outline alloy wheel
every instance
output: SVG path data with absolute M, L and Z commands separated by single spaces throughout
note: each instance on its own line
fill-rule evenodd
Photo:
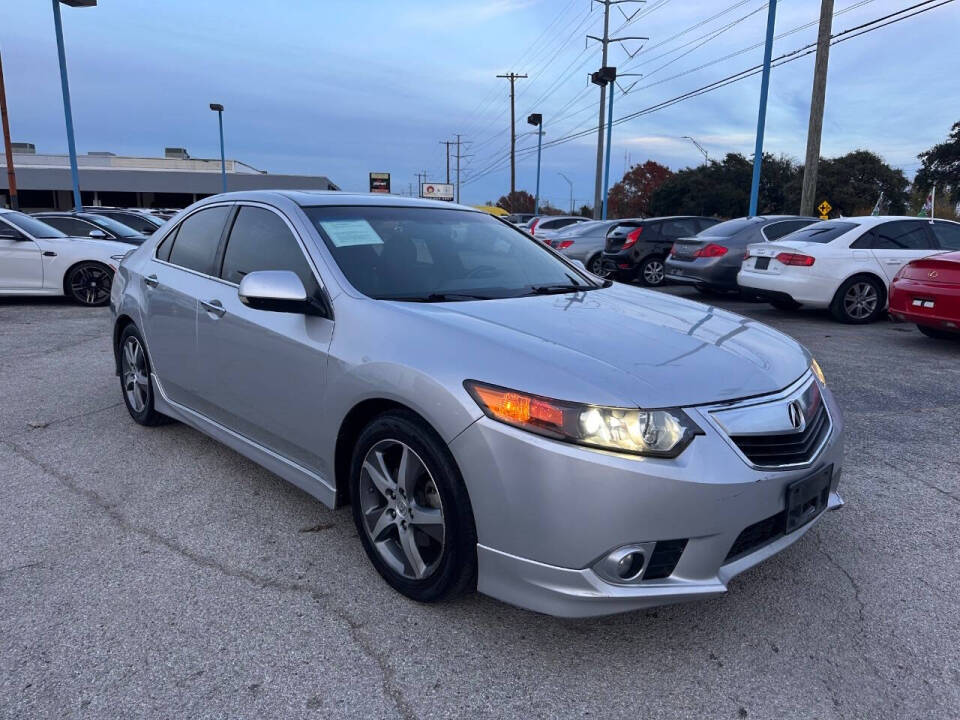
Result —
M 387 565 L 397 573 L 408 579 L 420 580 L 432 574 L 439 565 L 444 549 L 444 518 L 442 502 L 431 473 L 419 455 L 406 444 L 398 440 L 386 439 L 375 444 L 367 453 L 361 466 L 360 489 L 360 508 L 364 529 L 373 546 Z
M 643 268 L 643 278 L 647 285 L 658 285 L 662 283 L 664 279 L 664 265 L 660 260 L 654 259 L 646 262 Z
M 107 269 L 95 264 L 84 264 L 77 268 L 71 273 L 69 282 L 71 294 L 77 301 L 86 305 L 98 305 L 103 304 L 109 299 L 112 282 L 112 277 Z
M 590 262 L 588 267 L 588 271 L 595 275 L 603 277 L 605 276 L 603 268 L 603 264 L 602 259 L 598 254 Z
M 128 403 L 135 413 L 142 413 L 149 399 L 149 380 L 146 365 L 146 358 L 141 344 L 136 337 L 129 336 L 123 345 L 121 357 L 121 372 L 123 380 L 123 390 Z
M 876 288 L 870 283 L 864 281 L 852 284 L 845 294 L 843 300 L 844 310 L 849 317 L 856 320 L 863 320 L 873 315 L 877 308 L 879 298 Z

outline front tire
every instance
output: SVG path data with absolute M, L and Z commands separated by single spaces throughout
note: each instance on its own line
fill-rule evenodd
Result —
M 650 256 L 643 260 L 638 269 L 638 278 L 643 285 L 650 287 L 657 287 L 663 285 L 665 280 L 665 268 L 663 259 L 658 256 Z
M 154 404 L 154 393 L 151 380 L 151 367 L 143 338 L 135 326 L 131 324 L 124 329 L 119 340 L 118 350 L 120 362 L 120 374 L 121 386 L 124 402 L 130 415 L 134 421 L 143 426 L 155 426 L 167 423 L 170 419 L 156 411 Z
M 885 289 L 878 280 L 868 276 L 855 276 L 844 282 L 837 291 L 830 305 L 830 310 L 834 318 L 841 322 L 849 324 L 865 324 L 873 321 L 879 317 L 883 311 L 885 304 Z
M 109 301 L 113 277 L 113 273 L 107 266 L 95 261 L 86 261 L 77 264 L 69 270 L 64 280 L 64 288 L 66 295 L 79 304 L 91 307 L 106 305 Z
M 475 588 L 477 567 L 476 530 L 469 498 L 459 470 L 446 445 L 418 415 L 398 408 L 378 416 L 362 431 L 353 451 L 350 474 L 350 492 L 354 521 L 366 554 L 381 576 L 397 591 L 414 600 L 422 602 L 438 602 Z

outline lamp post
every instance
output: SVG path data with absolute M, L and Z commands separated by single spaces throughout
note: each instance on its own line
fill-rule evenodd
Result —
M 607 133 L 603 176 L 602 201 L 602 208 L 601 219 L 606 221 L 607 217 L 610 152 L 610 147 L 612 132 L 612 122 L 614 85 L 617 75 L 616 68 L 606 66 L 591 74 L 591 82 L 604 87 L 609 84 L 610 88 L 608 103 Z
M 558 171 L 558 174 L 568 183 L 570 192 L 570 214 L 573 215 L 574 211 L 573 182 L 563 173 Z
M 82 204 L 79 186 L 79 179 L 68 81 L 60 10 L 59 3 L 78 8 L 96 6 L 98 0 L 52 0 L 55 30 L 58 52 L 63 100 L 71 174 L 73 198 L 76 211 L 82 211 Z
M 227 192 L 227 179 L 225 161 L 225 155 L 223 129 L 222 116 L 224 108 L 222 104 L 212 102 L 209 106 L 212 111 L 216 111 L 218 115 L 221 164 L 222 188 L 222 192 Z
M 770 0 L 768 7 L 768 14 L 764 55 L 759 106 L 752 179 L 749 204 L 748 217 L 756 216 L 758 209 L 758 199 L 761 170 L 768 92 L 772 50 L 776 12 L 776 0 Z
M 709 158 L 707 150 L 698 142 L 693 137 L 689 136 L 682 136 L 681 140 L 682 139 L 687 139 L 691 141 L 696 147 L 704 156 L 706 164 L 709 164 Z
M 537 165 L 536 188 L 534 214 L 539 214 L 539 195 L 540 185 L 541 163 L 541 153 L 543 132 L 542 128 L 543 122 L 541 113 L 533 113 L 527 117 L 528 124 L 537 127 L 538 142 Z

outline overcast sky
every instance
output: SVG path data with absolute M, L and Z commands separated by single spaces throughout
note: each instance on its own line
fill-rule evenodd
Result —
M 218 155 L 216 119 L 207 104 L 224 103 L 227 155 L 271 172 L 326 175 L 346 190 L 366 190 L 368 171 L 392 172 L 393 191 L 406 191 L 424 169 L 432 181 L 444 181 L 444 141 L 459 131 L 465 139 L 462 201 L 473 204 L 495 199 L 508 190 L 509 84 L 495 75 L 513 71 L 531 76 L 517 82 L 517 132 L 527 132 L 527 113 L 543 113 L 547 141 L 596 126 L 599 89 L 587 84 L 587 72 L 600 66 L 598 47 L 584 36 L 602 31 L 602 8 L 585 0 L 298 0 L 198 2 L 194 0 L 102 0 L 95 9 L 62 8 L 78 150 L 157 157 L 165 146 L 185 146 L 195 158 Z M 825 157 L 860 148 L 872 150 L 913 176 L 917 153 L 942 140 L 960 115 L 957 51 L 960 3 L 953 3 L 832 47 L 822 147 Z M 624 88 L 638 81 L 629 94 L 615 96 L 615 119 L 759 64 L 767 12 L 763 0 L 650 0 L 644 5 L 623 3 L 625 13 L 641 12 L 620 34 L 650 37 L 611 46 L 609 64 L 645 75 L 623 79 Z M 634 163 L 650 158 L 676 169 L 703 161 L 698 149 L 680 136 L 692 135 L 715 157 L 731 151 L 752 154 L 760 79 L 756 76 L 613 127 L 611 178 L 621 177 L 627 157 Z M 0 36 L 13 140 L 35 143 L 39 152 L 64 153 L 66 148 L 51 5 L 43 0 L 4 0 L 0 15 Z M 772 70 L 765 150 L 803 157 L 813 66 L 812 55 Z M 576 204 L 592 203 L 596 133 L 543 150 L 542 195 L 561 208 L 568 204 L 569 189 L 560 172 L 572 179 Z M 774 57 L 815 42 L 819 1 L 779 0 L 776 34 L 810 24 L 775 41 Z M 836 0 L 834 34 L 914 4 L 919 0 Z M 534 191 L 536 156 L 518 158 L 517 187 Z M 626 22 L 618 10 L 612 11 L 611 31 Z M 529 147 L 535 137 L 520 137 L 517 147 Z

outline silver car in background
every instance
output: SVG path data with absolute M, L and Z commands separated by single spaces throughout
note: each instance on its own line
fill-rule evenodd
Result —
M 602 264 L 602 255 L 605 245 L 607 232 L 624 221 L 620 220 L 608 220 L 606 221 L 589 221 L 573 225 L 563 229 L 550 237 L 548 244 L 569 259 L 580 261 L 592 273 L 599 276 L 603 275 Z
M 381 576 L 400 593 L 420 601 L 437 601 L 472 588 L 518 606 L 561 616 L 599 615 L 721 594 L 732 577 L 796 542 L 826 510 L 838 507 L 844 420 L 816 362 L 796 341 L 758 322 L 681 298 L 602 281 L 528 235 L 477 210 L 440 202 L 373 195 L 262 190 L 213 196 L 182 211 L 122 262 L 111 290 L 115 355 L 123 401 L 136 423 L 155 426 L 173 417 L 220 441 L 333 507 L 349 504 L 365 552 Z

